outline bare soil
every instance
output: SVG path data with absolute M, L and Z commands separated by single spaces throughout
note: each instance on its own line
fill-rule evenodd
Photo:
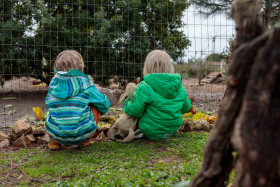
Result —
M 199 84 L 199 79 L 195 79 L 191 78 L 193 79 L 183 79 L 182 82 L 184 86 L 189 97 L 194 97 L 195 100 L 194 105 L 199 109 L 204 112 L 207 112 L 216 113 L 220 105 L 226 90 L 226 85 L 224 84 L 208 84 L 210 83 L 204 84 Z

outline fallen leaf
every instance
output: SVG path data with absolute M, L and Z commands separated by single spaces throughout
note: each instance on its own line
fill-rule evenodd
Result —
M 5 105 L 4 108 L 14 107 L 12 106 L 14 105 L 9 104 L 7 105 Z
M 1 99 L 5 100 L 16 100 L 18 98 L 14 97 L 6 97 Z
M 34 124 L 36 126 L 44 126 L 45 124 L 46 123 L 42 120 L 38 121 L 35 121 Z
M 36 115 L 38 120 L 43 120 L 44 119 L 43 114 L 43 112 L 41 108 L 39 107 L 33 107 L 32 109 Z
M 21 174 L 18 178 L 18 180 L 22 179 L 23 175 Z
M 5 115 L 10 115 L 16 112 L 16 110 L 10 110 L 1 114 Z

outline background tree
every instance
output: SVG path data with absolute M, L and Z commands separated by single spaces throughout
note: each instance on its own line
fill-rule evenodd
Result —
M 38 64 L 38 60 L 35 55 L 37 50 L 37 45 L 34 36 L 34 23 L 38 20 L 42 19 L 42 15 L 40 14 L 37 6 L 34 2 L 26 0 L 19 1 L 15 1 L 7 0 L 9 1 L 2 0 L 0 4 L 0 11 L 1 15 L 0 24 L 0 55 L 1 59 L 0 66 L 0 75 L 6 78 L 10 78 L 13 76 L 36 74 L 34 71 L 35 70 L 41 69 L 41 57 L 39 60 L 39 67 Z
M 198 8 L 200 13 L 206 16 L 212 16 L 218 14 L 226 14 L 228 18 L 229 16 L 230 18 L 230 7 L 232 3 L 235 0 L 191 0 L 190 2 L 197 8 Z M 262 10 L 262 14 L 264 25 L 267 27 L 273 25 L 275 25 L 280 19 L 280 1 L 278 0 L 264 0 L 264 2 Z
M 153 49 L 162 49 L 167 51 L 173 58 L 175 62 L 180 63 L 184 55 L 184 51 L 191 43 L 180 29 L 183 25 L 181 20 L 184 10 L 190 5 L 184 0 L 123 0 L 119 1 L 113 0 L 98 0 L 94 1 L 82 0 L 73 3 L 73 0 L 42 0 L 35 3 L 31 3 L 27 0 L 13 1 L 6 1 L 2 0 L 1 7 L 1 13 L 7 16 L 2 20 L 3 30 L 1 30 L 6 37 L 1 39 L 1 68 L 0 73 L 7 77 L 17 75 L 32 75 L 49 81 L 51 76 L 52 68 L 55 59 L 58 53 L 66 49 L 73 49 L 79 51 L 82 55 L 86 64 L 86 71 L 88 74 L 95 75 L 95 79 L 104 83 L 113 75 L 117 75 L 121 77 L 131 79 L 141 75 L 144 60 L 147 53 Z M 10 68 L 10 64 L 15 65 L 17 61 L 20 61 L 15 68 Z M 24 63 L 18 59 L 24 59 Z M 10 51 L 11 55 L 5 52 Z M 19 47 L 20 43 L 24 46 Z
M 215 53 L 211 53 L 213 54 L 209 54 L 206 58 L 206 61 L 219 62 L 223 59 L 224 59 L 224 58 L 223 54 Z

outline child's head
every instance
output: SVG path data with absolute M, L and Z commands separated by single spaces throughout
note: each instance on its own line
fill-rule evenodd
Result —
M 164 51 L 160 50 L 155 50 L 151 52 L 147 55 L 144 65 L 143 74 L 144 75 L 154 73 L 174 73 L 174 70 L 170 55 Z
M 79 69 L 77 70 L 83 71 L 84 69 L 84 62 L 82 57 L 77 51 L 73 50 L 64 50 L 66 51 L 62 51 L 57 57 L 55 62 L 54 67 L 57 71 L 65 71 L 69 70 L 70 71 L 74 69 Z

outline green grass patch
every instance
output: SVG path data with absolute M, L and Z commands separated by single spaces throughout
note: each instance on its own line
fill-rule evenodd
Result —
M 80 149 L 76 148 L 66 149 L 58 151 L 52 151 L 47 149 L 23 149 L 16 151 L 2 151 L 0 154 L 0 181 L 8 185 L 28 185 L 59 186 L 156 186 L 170 186 L 182 181 L 191 180 L 201 167 L 202 161 L 203 150 L 208 137 L 207 133 L 190 132 L 178 134 L 173 137 L 162 140 L 151 140 L 145 139 L 139 140 L 135 140 L 129 143 L 113 142 L 92 143 L 90 147 Z

